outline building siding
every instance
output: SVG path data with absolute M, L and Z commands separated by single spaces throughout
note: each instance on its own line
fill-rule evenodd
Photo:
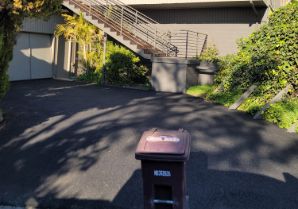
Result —
M 21 31 L 26 32 L 36 33 L 53 34 L 55 30 L 57 24 L 63 23 L 63 19 L 62 17 L 57 15 L 54 15 L 49 18 L 50 19 L 45 20 L 33 18 L 25 18 L 25 21 L 24 19 Z
M 236 43 L 240 38 L 245 37 L 255 30 L 263 20 L 266 8 L 258 8 L 258 15 L 254 13 L 253 8 L 199 8 L 195 9 L 160 9 L 142 10 L 142 12 L 162 24 L 158 26 L 162 30 L 168 30 L 172 31 L 183 30 L 190 30 L 207 34 L 209 39 L 207 41 L 208 45 L 215 44 L 219 51 L 220 55 L 224 55 L 236 52 L 237 48 L 237 44 Z
M 151 1 L 145 0 L 121 0 L 126 4 L 136 5 L 141 4 L 165 4 L 190 3 L 227 3 L 231 2 L 235 4 L 235 3 L 242 2 L 249 2 L 249 0 L 149 0 Z M 262 0 L 252 0 L 255 2 L 262 2 Z
M 143 13 L 162 24 L 255 24 L 261 22 L 267 8 L 258 8 L 258 15 L 254 13 L 253 9 L 244 7 L 242 8 L 208 8 L 186 9 L 163 9 L 145 10 L 141 10 Z

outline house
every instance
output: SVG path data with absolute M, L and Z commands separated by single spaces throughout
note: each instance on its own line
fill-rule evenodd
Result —
M 284 4 L 289 0 L 164 0 L 122 0 L 124 3 L 114 0 L 108 0 L 112 3 L 107 6 L 106 0 L 89 1 L 85 0 L 64 0 L 63 6 L 75 13 L 84 12 L 86 19 L 103 30 L 104 32 L 146 59 L 152 59 L 152 57 L 175 57 L 190 58 L 198 55 L 206 44 L 215 44 L 222 56 L 236 51 L 236 41 L 240 38 L 246 36 L 267 19 L 269 8 L 275 8 Z M 17 38 L 17 42 L 14 51 L 14 56 L 9 68 L 10 81 L 51 78 L 69 79 L 76 71 L 76 45 L 61 38 L 57 38 L 53 35 L 56 25 L 64 21 L 60 16 L 53 16 L 48 20 L 25 19 L 23 27 Z

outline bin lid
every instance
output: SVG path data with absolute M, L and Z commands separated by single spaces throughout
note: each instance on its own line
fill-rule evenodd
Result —
M 190 150 L 190 135 L 187 131 L 182 129 L 176 130 L 170 130 L 153 129 L 144 132 L 141 138 L 137 147 L 136 153 L 135 155 L 136 159 L 143 160 L 154 160 L 175 161 L 184 161 L 188 159 Z

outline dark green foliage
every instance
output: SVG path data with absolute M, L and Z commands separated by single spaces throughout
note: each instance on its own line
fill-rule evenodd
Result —
M 287 6 L 283 7 L 272 13 L 269 18 L 269 22 L 263 25 L 260 29 L 253 33 L 247 38 L 241 40 L 238 44 L 239 50 L 237 54 L 224 57 L 219 61 L 219 72 L 215 79 L 216 86 L 223 85 L 223 91 L 209 96 L 214 100 L 219 98 L 225 100 L 236 100 L 232 93 L 240 89 L 244 91 L 253 84 L 257 84 L 258 88 L 253 93 L 238 109 L 249 113 L 254 114 L 258 111 L 280 91 L 290 84 L 292 87 L 287 95 L 287 100 L 272 106 L 266 111 L 264 117 L 270 121 L 276 123 L 282 127 L 286 127 L 293 123 L 294 119 L 297 115 L 293 113 L 294 109 L 292 99 L 297 98 L 298 94 L 298 5 L 297 1 L 288 4 Z
M 255 114 L 281 90 L 290 84 L 292 86 L 289 91 L 284 101 L 271 105 L 269 109 L 264 113 L 264 118 L 269 121 L 277 124 L 281 127 L 288 127 L 298 120 L 298 102 L 297 98 L 298 94 L 298 1 L 293 2 L 271 14 L 268 23 L 263 25 L 260 29 L 253 33 L 247 38 L 241 40 L 238 44 L 239 50 L 236 54 L 223 57 L 218 61 L 219 71 L 215 78 L 215 88 L 223 90 L 206 94 L 206 98 L 212 101 L 228 106 L 235 102 L 246 89 L 253 84 L 257 84 L 258 88 L 253 93 L 238 109 L 239 110 Z
M 293 124 L 298 121 L 298 100 L 296 97 L 295 99 L 283 100 L 283 101 L 272 104 L 269 109 L 265 111 L 264 116 L 265 119 L 278 125 L 282 128 L 288 128 Z
M 211 63 L 217 63 L 218 61 L 218 52 L 217 48 L 213 45 L 211 46 L 210 46 L 205 49 L 204 50 L 201 54 L 199 58 L 200 61 L 203 61 Z
M 262 89 L 263 90 L 262 94 L 275 94 L 288 84 L 293 85 L 293 90 L 289 93 L 294 96 L 298 89 L 298 20 L 298 2 L 295 3 L 291 3 L 286 6 L 275 11 L 270 17 L 268 23 L 263 25 L 260 29 L 253 33 L 247 38 L 241 40 L 238 45 L 239 47 L 239 52 L 235 55 L 231 55 L 223 58 L 220 63 L 220 72 L 215 81 L 218 83 L 224 82 L 225 91 L 237 88 L 248 88 L 251 84 L 256 83 L 263 86 Z
M 15 41 L 16 31 L 15 33 L 15 28 L 13 25 L 9 25 L 6 21 L 0 19 L 0 100 L 1 100 L 8 90 L 9 86 L 9 82 L 7 73 L 9 65 L 10 60 L 11 61 L 13 53 L 13 48 Z
M 115 84 L 147 84 L 148 82 L 146 75 L 148 73 L 148 69 L 145 66 L 141 65 L 140 58 L 135 55 L 134 53 L 122 46 L 115 44 L 112 42 L 108 42 L 107 46 L 107 50 L 106 63 L 104 67 L 106 71 L 106 78 L 108 83 Z
M 81 73 L 78 77 L 78 80 L 86 82 L 91 83 L 101 84 L 102 80 L 102 71 L 99 71 L 89 70 L 87 71 L 82 74 Z

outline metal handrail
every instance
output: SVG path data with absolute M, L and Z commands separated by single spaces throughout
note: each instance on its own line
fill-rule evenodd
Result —
M 174 31 L 176 32 L 166 31 L 166 32 L 159 30 L 159 23 L 133 8 L 125 4 L 118 0 L 64 0 L 80 8 L 81 11 L 87 15 L 97 19 L 122 35 L 141 46 L 145 50 L 150 50 L 151 54 L 157 55 L 182 57 L 186 58 L 193 57 L 197 57 L 202 51 L 206 41 L 207 35 L 200 33 L 188 30 Z
M 149 49 L 154 49 L 156 54 L 162 54 L 169 55 L 173 52 L 177 55 L 177 47 L 176 47 L 168 41 L 170 37 L 166 36 L 165 38 L 165 33 L 159 31 L 156 26 L 158 23 L 150 18 L 129 6 L 128 6 L 117 0 L 67 0 L 70 2 L 80 7 L 80 9 L 88 15 L 97 17 L 102 16 L 101 21 L 112 24 L 119 27 L 112 27 L 122 35 L 124 32 L 132 34 L 137 39 L 143 40 L 143 45 L 147 45 Z
M 171 43 L 178 47 L 179 51 L 177 55 L 178 57 L 191 58 L 195 58 L 199 56 L 202 52 L 206 46 L 207 34 L 201 33 L 195 31 L 187 30 L 178 30 L 180 31 L 176 31 L 172 32 Z

